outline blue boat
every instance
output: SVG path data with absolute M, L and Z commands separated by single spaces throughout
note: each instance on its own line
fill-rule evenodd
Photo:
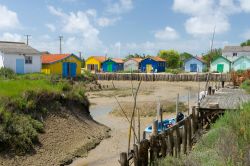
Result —
M 176 123 L 176 119 L 174 118 L 170 118 L 172 119 L 167 119 L 162 121 L 162 123 L 160 122 L 158 122 L 158 132 L 161 132 L 171 127 Z M 144 131 L 147 133 L 152 133 L 152 125 L 151 125 L 147 127 L 146 127 Z

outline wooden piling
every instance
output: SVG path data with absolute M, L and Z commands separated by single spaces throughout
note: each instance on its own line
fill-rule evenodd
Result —
M 208 88 L 208 95 L 211 95 L 212 93 L 212 87 L 210 85 Z
M 127 158 L 127 153 L 123 152 L 124 153 L 120 153 L 120 160 L 119 161 L 121 166 L 129 166 Z
M 191 123 L 191 119 L 189 116 L 187 119 L 187 125 L 188 133 L 187 131 L 188 135 L 188 139 L 187 140 L 189 153 L 191 151 L 192 147 L 192 130 Z
M 168 133 L 169 132 L 168 142 L 169 146 L 168 145 L 169 149 L 169 153 L 172 157 L 173 155 L 174 142 L 173 133 L 173 129 L 169 129 Z
M 152 129 L 152 135 L 154 136 L 158 134 L 158 120 L 154 120 L 153 122 Z
M 135 143 L 133 146 L 134 153 L 133 158 L 134 162 L 134 166 L 140 166 L 139 159 L 139 155 L 138 150 L 139 152 L 138 147 Z
M 187 138 L 188 124 L 188 120 L 186 119 L 184 122 L 183 131 L 182 135 L 183 134 L 182 138 L 183 152 L 185 154 L 187 154 Z

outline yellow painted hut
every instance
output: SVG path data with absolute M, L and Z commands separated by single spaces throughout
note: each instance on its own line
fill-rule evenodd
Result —
M 63 77 L 75 77 L 81 74 L 81 60 L 76 55 L 72 54 L 43 54 L 42 57 L 42 73 L 49 74 L 57 74 L 62 76 Z
M 103 62 L 107 59 L 106 58 L 105 56 L 90 56 L 85 62 L 85 69 L 89 71 L 93 71 L 97 72 L 101 71 Z

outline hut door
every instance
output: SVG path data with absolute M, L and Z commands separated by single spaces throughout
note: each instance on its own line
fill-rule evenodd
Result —
M 19 74 L 24 74 L 24 59 L 16 59 L 16 73 Z
M 62 76 L 64 77 L 68 77 L 69 72 L 68 74 L 69 66 L 67 62 L 65 62 L 61 65 L 63 65 L 62 68 L 63 69 L 62 72 Z
M 112 72 L 112 63 L 108 63 L 107 70 L 108 72 Z
M 197 64 L 190 64 L 190 72 L 197 72 Z
M 147 73 L 151 73 L 152 69 L 152 65 L 151 64 L 147 64 L 146 67 L 146 71 Z
M 72 77 L 76 77 L 76 72 L 77 64 L 75 63 L 70 63 L 70 76 Z
M 224 64 L 217 64 L 217 72 L 222 73 L 224 70 Z

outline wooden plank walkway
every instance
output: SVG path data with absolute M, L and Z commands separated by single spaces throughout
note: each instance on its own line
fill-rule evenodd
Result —
M 249 102 L 250 100 L 250 94 L 247 94 L 244 90 L 240 89 L 225 88 L 219 89 L 221 90 L 216 91 L 214 95 L 208 95 L 201 101 L 200 105 L 200 109 L 210 109 L 211 102 L 212 103 L 214 104 L 217 103 L 219 104 L 219 109 L 237 109 L 242 103 Z

